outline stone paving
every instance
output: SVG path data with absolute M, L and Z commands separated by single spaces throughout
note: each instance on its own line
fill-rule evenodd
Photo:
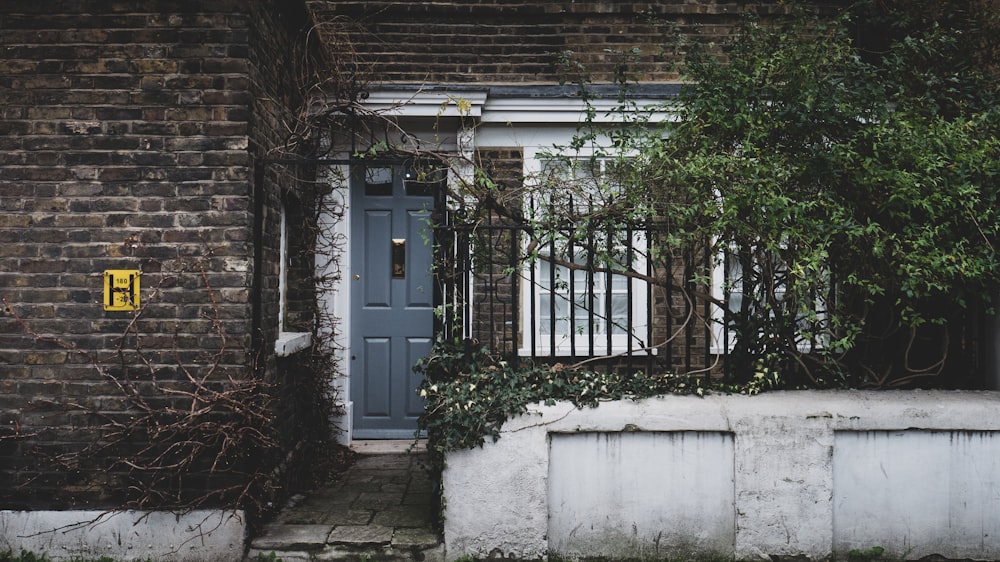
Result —
M 352 448 L 360 454 L 355 464 L 338 480 L 323 488 L 293 499 L 263 531 L 261 535 L 251 540 L 247 558 L 248 562 L 275 558 L 287 562 L 339 560 L 444 560 L 444 549 L 435 527 L 437 515 L 433 487 L 426 465 L 426 451 L 409 451 L 412 441 L 365 441 L 352 443 Z

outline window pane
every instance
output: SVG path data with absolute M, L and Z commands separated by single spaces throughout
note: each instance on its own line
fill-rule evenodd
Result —
M 405 191 L 408 196 L 435 196 L 438 192 L 445 182 L 445 171 L 441 168 L 427 167 L 429 168 L 411 168 L 406 171 L 404 182 L 404 187 Z
M 365 195 L 369 197 L 384 196 L 392 196 L 393 178 L 393 172 L 391 167 L 370 167 L 365 169 Z
M 552 325 L 553 313 L 555 318 L 555 333 L 558 335 L 567 335 L 569 326 L 569 311 L 567 299 L 563 296 L 546 293 L 540 294 L 539 305 L 538 318 L 540 333 L 544 335 L 548 335 L 552 333 Z
M 574 267 L 555 266 L 543 259 L 535 263 L 533 298 L 540 308 L 534 329 L 544 337 L 544 348 L 555 335 L 557 348 L 553 353 L 604 354 L 630 345 L 626 337 L 630 331 L 627 325 L 629 309 L 644 310 L 649 296 L 646 290 L 630 290 L 641 283 L 621 274 L 610 274 L 607 270 L 619 272 L 634 268 L 640 271 L 645 269 L 645 235 L 640 231 L 624 229 L 611 232 L 597 232 L 593 237 L 577 238 L 579 232 L 567 231 L 553 242 L 543 243 L 540 252 L 553 254 L 559 260 L 571 260 Z M 551 213 L 564 218 L 571 217 L 570 212 L 589 213 L 592 206 L 601 206 L 620 193 L 622 185 L 617 173 L 621 171 L 604 158 L 554 158 L 541 161 L 538 197 L 530 202 L 529 211 L 542 218 Z M 646 338 L 638 333 L 648 327 L 634 327 L 637 337 Z
M 742 301 L 743 297 L 742 293 L 738 293 L 734 292 L 729 294 L 728 303 L 730 312 L 737 313 L 741 311 L 742 305 Z
M 552 276 L 550 264 L 549 262 L 541 259 L 539 259 L 537 263 L 538 271 L 538 282 L 541 288 L 547 288 L 551 287 L 551 280 Z
M 626 334 L 625 326 L 627 325 L 628 317 L 628 300 L 626 295 L 616 295 L 612 297 L 612 305 L 611 320 L 613 324 L 613 334 Z

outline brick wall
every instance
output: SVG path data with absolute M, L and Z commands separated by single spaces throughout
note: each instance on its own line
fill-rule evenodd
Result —
M 296 58 L 303 53 L 296 41 L 302 38 L 298 32 L 306 26 L 306 15 L 300 5 L 298 12 L 290 9 L 281 11 L 269 2 L 254 4 L 251 61 L 250 77 L 255 94 L 252 105 L 252 119 L 254 126 L 251 137 L 252 151 L 258 158 L 252 164 L 255 175 L 255 215 L 257 259 L 266 266 L 255 283 L 262 283 L 260 290 L 262 297 L 260 317 L 268 319 L 256 327 L 264 340 L 273 341 L 279 326 L 278 282 L 280 213 L 283 204 L 289 213 L 288 222 L 299 248 L 303 215 L 308 214 L 308 185 L 304 179 L 316 173 L 308 166 L 293 164 L 275 164 L 270 161 L 291 156 L 285 149 L 289 129 L 299 118 L 296 110 L 303 105 L 299 89 L 288 86 L 298 83 L 297 71 L 302 65 Z M 299 327 L 309 328 L 308 316 L 300 319 Z
M 300 147 L 288 146 L 289 131 L 302 124 L 301 109 L 305 103 L 300 86 L 307 82 L 304 73 L 317 53 L 307 51 L 304 31 L 308 28 L 308 16 L 302 4 L 268 0 L 252 4 L 251 21 L 250 79 L 254 93 L 252 108 L 251 152 L 256 156 L 251 164 L 253 171 L 253 206 L 252 237 L 256 276 L 251 281 L 253 292 L 261 297 L 254 304 L 254 333 L 263 350 L 256 360 L 268 383 L 272 384 L 277 398 L 273 423 L 284 444 L 282 462 L 286 484 L 295 485 L 298 468 L 303 470 L 314 447 L 300 447 L 301 443 L 323 437 L 329 423 L 327 376 L 307 349 L 290 357 L 277 358 L 270 352 L 279 331 L 312 332 L 315 315 L 314 250 L 316 203 L 315 167 L 307 163 L 297 163 Z M 279 285 L 280 221 L 282 209 L 285 213 L 287 243 L 284 317 L 279 314 Z
M 670 63 L 678 62 L 674 44 L 678 37 L 716 42 L 730 33 L 739 16 L 749 8 L 767 14 L 787 9 L 780 2 L 693 2 L 686 0 L 659 2 L 634 2 L 599 0 L 564 2 L 510 0 L 430 2 L 394 2 L 387 0 L 311 0 L 306 4 L 320 22 L 325 22 L 321 29 L 330 41 L 349 44 L 374 82 L 433 83 L 552 83 L 564 79 L 575 80 L 578 73 L 559 65 L 559 54 L 571 51 L 573 60 L 582 64 L 595 82 L 613 82 L 616 67 L 627 60 L 637 71 L 633 78 L 643 82 L 676 80 L 678 75 Z
M 203 2 L 85 0 L 57 3 L 8 0 L 0 4 L 0 270 L 0 293 L 9 305 L 0 318 L 0 499 L 2 507 L 70 506 L 113 501 L 119 481 L 97 460 L 69 471 L 59 460 L 96 440 L 104 416 L 117 417 L 127 404 L 109 376 L 132 378 L 140 390 L 184 376 L 182 366 L 195 377 L 244 377 L 255 372 L 256 344 L 265 351 L 276 333 L 276 256 L 274 243 L 254 254 L 253 239 L 276 240 L 279 193 L 290 190 L 295 178 L 275 176 L 255 190 L 252 150 L 275 145 L 284 128 L 282 104 L 296 104 L 281 47 L 293 41 L 292 28 L 303 20 L 264 1 L 223 0 Z M 141 269 L 143 313 L 105 311 L 102 306 L 103 270 Z M 183 406 L 183 398 L 160 396 L 162 407 Z M 263 296 L 257 309 L 252 304 L 254 294 Z

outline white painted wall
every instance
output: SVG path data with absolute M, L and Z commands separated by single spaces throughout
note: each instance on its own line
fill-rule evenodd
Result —
M 168 560 L 180 562 L 237 562 L 243 559 L 246 531 L 244 514 L 240 511 L 198 510 L 181 515 L 165 512 L 111 512 L 74 510 L 70 511 L 0 511 L 0 552 L 25 550 L 44 555 L 53 560 L 92 559 L 107 557 L 122 561 L 145 560 Z
M 350 170 L 348 166 L 337 166 L 319 170 L 319 181 L 326 182 L 331 188 L 323 203 L 323 209 L 318 218 L 317 249 L 315 264 L 318 279 L 322 280 L 318 289 L 318 306 L 322 311 L 317 332 L 318 340 L 324 351 L 333 355 L 336 372 L 330 374 L 331 386 L 330 391 L 343 411 L 342 415 L 335 414 L 330 421 L 340 444 L 349 445 L 352 438 L 352 414 L 353 404 L 350 400 L 349 320 L 350 300 L 348 273 L 350 260 L 349 247 L 350 221 L 344 219 L 347 215 L 350 197 L 347 186 Z
M 742 558 L 765 558 L 771 555 L 806 555 L 814 559 L 882 545 L 891 555 L 912 559 L 936 553 L 949 558 L 1000 559 L 1000 393 L 964 391 L 794 391 L 754 396 L 669 397 L 604 403 L 599 408 L 578 410 L 569 405 L 534 406 L 529 413 L 506 423 L 500 440 L 478 449 L 449 453 L 443 477 L 447 557 L 503 555 L 531 558 L 549 554 L 623 556 L 681 556 L 710 551 Z
M 733 458 L 733 434 L 724 432 L 617 432 L 557 433 L 550 436 L 548 503 L 548 522 L 549 548 L 565 556 L 594 556 L 663 559 L 662 547 L 693 553 L 731 553 L 735 535 L 733 500 L 734 475 L 732 462 L 719 462 Z
M 949 558 L 983 558 L 982 554 L 1000 552 L 1000 441 L 994 433 L 979 431 L 907 431 L 836 432 L 833 467 L 835 550 L 847 552 L 858 545 L 877 545 L 910 558 L 909 552 L 949 552 Z

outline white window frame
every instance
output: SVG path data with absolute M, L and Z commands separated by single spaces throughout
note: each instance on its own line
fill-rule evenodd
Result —
M 730 310 L 734 310 L 728 299 L 734 294 L 738 294 L 745 298 L 742 285 L 742 273 L 738 279 L 732 275 L 733 269 L 726 270 L 727 256 L 721 255 L 716 258 L 713 268 L 711 280 L 711 293 L 713 298 L 725 304 Z M 730 352 L 734 349 L 736 338 L 736 333 L 726 325 L 724 307 L 713 304 L 711 316 L 712 326 L 711 332 L 710 353 L 715 354 L 724 354 Z M 813 340 L 801 339 L 797 344 L 797 349 L 801 352 L 806 353 L 824 348 L 827 343 L 823 340 Z M 814 307 L 819 311 L 819 318 L 824 321 L 826 317 L 821 298 L 817 297 Z M 736 259 L 730 256 L 730 260 Z
M 725 316 L 727 307 L 731 310 L 729 298 L 734 293 L 742 294 L 742 278 L 734 280 L 730 275 L 731 271 L 726 271 L 727 257 L 724 253 L 717 257 L 712 271 L 711 284 L 711 296 L 725 306 L 719 306 L 713 303 L 711 317 L 712 326 L 711 332 L 710 353 L 718 355 L 730 352 L 734 349 L 736 338 L 736 332 L 727 326 Z
M 278 318 L 278 336 L 275 342 L 275 354 L 279 357 L 285 357 L 309 347 L 312 343 L 312 334 L 308 332 L 288 332 L 284 330 L 287 310 L 287 279 L 290 257 L 288 250 L 288 235 L 287 212 L 283 202 L 280 209 L 279 258 L 278 296 L 279 311 Z
M 612 333 L 609 347 L 607 331 L 595 328 L 591 347 L 590 329 L 568 329 L 562 333 L 557 333 L 554 346 L 551 333 L 545 329 L 551 327 L 551 321 L 547 318 L 543 327 L 543 297 L 549 291 L 541 285 L 543 270 L 552 271 L 551 261 L 540 258 L 526 262 L 521 284 L 518 353 L 522 356 L 553 356 L 597 357 L 629 353 L 646 354 L 651 353 L 653 331 L 649 321 L 649 283 L 636 277 L 625 277 L 629 287 L 612 288 L 612 293 L 631 295 L 632 326 L 630 333 L 627 325 L 622 333 Z M 526 151 L 524 166 L 526 184 L 535 186 L 542 176 L 546 161 L 560 159 L 540 151 Z M 635 231 L 631 244 L 638 250 L 631 267 L 641 272 L 647 267 L 643 254 L 647 244 L 644 231 Z M 604 307 L 608 288 L 593 289 L 594 299 L 601 299 L 599 306 Z M 590 161 L 589 155 L 573 154 L 568 160 Z M 572 286 L 578 283 L 576 276 L 588 276 L 587 271 L 574 272 Z M 585 288 L 573 296 L 590 296 L 592 291 Z M 571 316 L 556 320 L 570 328 Z M 570 309 L 569 294 L 562 297 L 566 311 Z M 595 317 L 583 307 L 584 322 Z M 613 318 L 605 318 L 599 323 L 606 327 L 613 322 Z M 594 274 L 606 284 L 607 274 L 602 272 Z M 603 169 L 610 158 L 597 159 Z M 558 271 L 570 272 L 565 266 L 555 265 Z M 580 323 L 580 317 L 574 317 L 573 322 Z M 544 252 L 546 248 L 539 248 L 539 253 Z

